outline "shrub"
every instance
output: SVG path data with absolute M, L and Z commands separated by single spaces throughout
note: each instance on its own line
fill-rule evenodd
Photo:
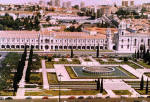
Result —
M 119 60 L 123 60 L 122 56 L 121 58 L 120 56 Z
M 65 61 L 64 57 L 62 57 L 61 61 Z
M 124 57 L 124 62 L 127 62 L 128 60 L 128 58 L 126 57 Z
M 47 56 L 44 56 L 44 59 L 47 59 Z
M 52 57 L 48 57 L 48 62 L 51 62 L 53 58 Z

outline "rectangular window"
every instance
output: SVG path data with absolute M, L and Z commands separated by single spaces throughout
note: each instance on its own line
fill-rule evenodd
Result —
M 123 48 L 123 45 L 121 45 L 121 48 Z
M 129 49 L 129 45 L 127 45 L 127 49 Z

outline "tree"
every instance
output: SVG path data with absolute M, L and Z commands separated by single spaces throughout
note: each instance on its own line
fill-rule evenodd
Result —
M 100 89 L 100 93 L 103 93 L 103 77 L 101 80 L 101 84 L 100 87 L 101 85 Z
M 150 55 L 149 52 L 149 48 L 146 53 L 146 62 L 150 61 L 149 60 Z
M 28 61 L 28 65 L 26 73 L 26 79 L 25 77 L 26 82 L 30 82 L 30 78 L 31 70 L 33 65 L 32 64 L 33 52 L 33 46 L 31 45 L 30 53 Z
M 128 60 L 128 58 L 126 57 L 124 57 L 124 62 L 127 62 Z
M 13 86 L 14 90 L 13 89 L 13 94 L 15 97 L 15 93 L 17 92 L 18 87 L 17 74 L 19 72 L 16 72 L 14 76 L 13 82 Z
M 73 52 L 73 46 L 71 46 L 71 57 L 72 59 L 74 55 Z
M 148 89 L 149 91 L 148 86 L 148 77 L 147 79 L 146 88 L 145 92 L 146 92 L 147 95 L 148 93 Z
M 51 62 L 53 58 L 54 57 L 48 57 L 48 62 Z
M 140 54 L 138 49 L 137 55 L 137 59 L 139 59 L 140 58 Z
M 142 57 L 145 63 L 146 61 L 146 48 L 144 44 L 143 52 L 142 56 L 143 55 Z
M 135 58 L 136 60 L 137 57 L 137 53 L 135 49 L 134 59 Z
M 96 56 L 98 59 L 99 55 L 99 45 L 98 43 L 97 50 Z
M 98 80 L 95 80 L 96 84 L 96 90 L 100 90 L 100 79 L 98 77 Z
M 78 32 L 82 32 L 82 25 L 81 25 L 77 27 L 76 30 Z
M 140 85 L 140 90 L 143 90 L 144 86 L 144 80 L 142 75 Z
M 74 7 L 72 8 L 79 9 L 79 5 L 74 5 L 76 6 L 72 6 Z

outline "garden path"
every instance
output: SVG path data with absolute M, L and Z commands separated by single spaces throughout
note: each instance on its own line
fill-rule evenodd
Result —
M 48 90 L 49 89 L 49 85 L 47 75 L 47 71 L 45 63 L 45 60 L 42 60 L 42 69 L 43 81 L 43 89 L 47 89 Z

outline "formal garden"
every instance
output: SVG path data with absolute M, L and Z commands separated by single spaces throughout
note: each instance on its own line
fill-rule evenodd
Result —
M 149 68 L 149 61 L 146 55 L 144 59 L 144 53 L 136 53 L 131 56 L 120 57 L 108 56 L 100 56 L 98 51 L 96 54 L 96 57 L 86 55 L 80 56 L 76 56 L 71 48 L 70 55 L 50 54 L 37 54 L 33 53 L 33 49 L 32 46 L 29 52 L 29 56 L 27 56 L 27 49 L 25 48 L 23 54 L 13 53 L 8 53 L 5 58 L 1 63 L 2 65 L 0 75 L 0 89 L 0 96 L 12 96 L 17 94 L 18 84 L 21 80 L 23 75 L 23 71 L 25 67 L 25 62 L 28 61 L 25 79 L 26 84 L 25 84 L 24 88 L 31 89 L 35 89 L 35 91 L 29 90 L 24 92 L 25 96 L 58 96 L 60 91 L 58 90 L 61 86 L 61 95 L 96 95 L 100 93 L 102 94 L 102 97 L 111 95 L 107 89 L 104 83 L 107 83 L 113 87 L 112 81 L 114 84 L 118 80 L 123 80 L 118 83 L 121 85 L 130 85 L 135 91 L 141 95 L 149 95 L 149 85 L 148 80 L 143 79 L 150 76 L 150 73 L 148 72 L 143 73 L 143 76 L 141 77 L 137 75 L 138 72 Z M 130 97 L 135 94 L 128 90 L 114 90 L 110 89 L 117 97 L 122 95 L 126 95 Z M 45 72 L 46 72 L 47 81 L 50 88 L 48 89 L 44 89 L 44 85 L 45 77 L 43 77 Z M 60 81 L 59 72 L 63 76 Z M 43 66 L 45 64 L 46 69 L 44 71 Z M 129 70 L 128 68 L 129 65 Z

